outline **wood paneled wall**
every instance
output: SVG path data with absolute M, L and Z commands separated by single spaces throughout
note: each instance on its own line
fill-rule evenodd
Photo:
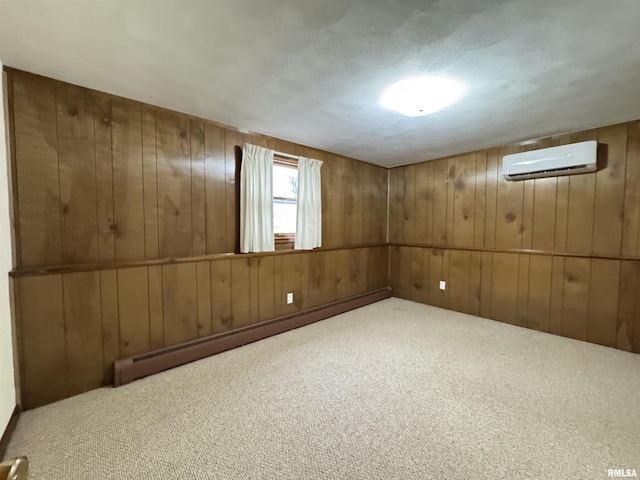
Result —
M 388 173 L 384 168 L 265 136 L 248 134 L 205 120 L 15 70 L 8 69 L 16 257 L 14 274 L 21 371 L 22 408 L 33 408 L 110 383 L 115 359 L 234 329 L 388 285 L 387 209 Z M 311 252 L 281 252 L 271 255 L 234 255 L 238 244 L 238 184 L 241 147 L 246 141 L 284 152 L 322 160 L 323 249 Z M 286 292 L 294 292 L 294 305 L 285 304 Z
M 640 352 L 640 286 L 637 279 L 640 251 L 640 122 L 632 122 L 578 133 L 545 139 L 525 147 L 512 145 L 390 170 L 390 243 L 399 247 L 393 247 L 391 284 L 396 295 L 430 304 L 635 352 Z M 501 178 L 501 159 L 506 153 L 596 139 L 599 143 L 599 169 L 596 173 L 508 182 Z M 448 289 L 444 292 L 438 290 L 438 280 L 446 280 Z
M 238 190 L 240 147 L 249 142 L 292 154 L 303 155 L 322 160 L 323 247 L 386 243 L 387 187 L 387 170 L 373 165 L 264 136 L 247 134 L 207 121 L 11 69 L 9 75 L 14 174 L 16 198 L 15 215 L 17 267 L 105 263 L 235 252 L 238 244 Z
M 388 283 L 388 246 L 254 256 L 237 255 L 227 258 L 159 265 L 85 271 L 20 277 L 16 280 L 19 314 L 19 334 L 22 353 L 22 399 L 24 408 L 32 408 L 111 383 L 114 360 L 249 325 L 383 287 Z M 294 292 L 294 303 L 289 305 L 285 301 L 286 292 Z

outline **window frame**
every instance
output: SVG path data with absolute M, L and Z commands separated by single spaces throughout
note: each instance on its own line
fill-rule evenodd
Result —
M 293 249 L 295 241 L 295 232 L 291 233 L 274 233 L 274 238 L 276 250 Z M 281 156 L 276 153 L 273 160 L 273 166 L 279 166 L 293 169 L 297 171 L 298 169 L 298 160 L 296 159 Z M 273 201 L 280 200 L 290 201 L 291 198 L 273 196 Z M 297 196 L 295 200 L 297 206 Z

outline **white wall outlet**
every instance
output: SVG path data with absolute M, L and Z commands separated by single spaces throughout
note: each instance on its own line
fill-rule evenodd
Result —
M 439 285 L 440 290 L 446 290 L 446 283 L 445 281 L 441 281 L 440 280 Z
M 289 293 L 287 293 L 287 304 L 292 304 L 293 302 L 293 293 L 291 292 Z

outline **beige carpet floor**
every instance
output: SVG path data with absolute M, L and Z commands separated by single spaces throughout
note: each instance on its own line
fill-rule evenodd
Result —
M 508 479 L 606 479 L 609 468 L 635 468 L 640 473 L 640 356 L 397 299 L 391 299 L 114 389 L 104 388 L 22 414 L 6 456 L 28 455 L 33 479 Z

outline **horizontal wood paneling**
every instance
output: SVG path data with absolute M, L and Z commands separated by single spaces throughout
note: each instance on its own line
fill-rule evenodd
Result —
M 19 340 L 22 356 L 22 398 L 24 408 L 29 409 L 104 385 L 111 381 L 111 370 L 115 359 L 169 346 L 209 334 L 223 332 L 387 286 L 388 246 L 358 248 L 247 257 L 239 255 L 226 259 L 124 268 L 112 270 L 51 274 L 17 278 L 21 332 Z M 287 292 L 294 292 L 294 304 L 286 305 Z
M 238 188 L 240 149 L 245 142 L 253 142 L 288 153 L 311 156 L 322 159 L 323 245 L 330 247 L 352 246 L 385 242 L 387 217 L 387 169 L 260 135 L 251 135 L 201 119 L 71 85 L 9 68 L 13 130 L 14 158 L 17 267 L 87 264 L 184 257 L 236 252 L 238 243 Z
M 640 353 L 640 261 L 623 261 L 612 259 L 597 259 L 511 253 L 483 253 L 465 250 L 403 246 L 391 246 L 392 274 L 390 280 L 394 296 L 431 305 L 480 316 L 549 333 Z M 447 281 L 447 290 L 443 292 L 437 287 L 440 280 Z

